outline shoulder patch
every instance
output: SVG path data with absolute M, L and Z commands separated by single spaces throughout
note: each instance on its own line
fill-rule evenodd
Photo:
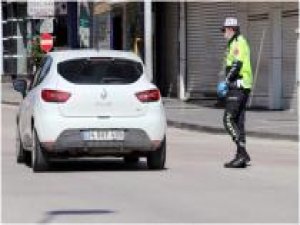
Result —
M 237 47 L 235 47 L 233 51 L 234 56 L 238 56 L 239 54 L 239 48 Z

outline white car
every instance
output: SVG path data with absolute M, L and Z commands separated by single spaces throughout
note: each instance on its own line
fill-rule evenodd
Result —
M 48 170 L 52 159 L 64 157 L 109 156 L 123 157 L 126 163 L 137 163 L 140 157 L 146 157 L 148 169 L 164 169 L 166 157 L 166 118 L 159 90 L 155 85 L 150 82 L 144 71 L 143 61 L 134 53 L 109 50 L 66 50 L 64 51 L 50 52 L 43 58 L 40 66 L 28 88 L 26 80 L 18 79 L 13 82 L 14 89 L 22 93 L 24 98 L 20 105 L 17 117 L 17 163 L 30 162 L 34 172 Z

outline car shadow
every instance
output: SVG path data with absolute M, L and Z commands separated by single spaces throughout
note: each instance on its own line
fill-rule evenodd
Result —
M 140 172 L 142 171 L 147 172 L 163 171 L 167 169 L 159 170 L 149 170 L 146 161 L 141 160 L 137 163 L 129 164 L 131 163 L 125 163 L 121 158 L 120 160 L 116 159 L 70 159 L 66 160 L 61 160 L 51 161 L 50 168 L 42 173 L 56 173 L 77 172 L 81 172 L 104 171 L 114 171 L 127 172 L 125 171 Z
M 103 209 L 71 209 L 69 210 L 59 210 L 49 211 L 45 213 L 44 218 L 43 218 L 37 223 L 49 223 L 54 221 L 57 217 L 64 216 L 87 216 L 100 215 L 111 214 L 116 213 L 116 211 Z

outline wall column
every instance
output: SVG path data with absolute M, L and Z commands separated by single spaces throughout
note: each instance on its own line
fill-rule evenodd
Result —
M 153 49 L 152 38 L 153 40 L 152 29 L 152 3 L 150 0 L 146 0 L 144 3 L 144 22 L 145 20 L 144 29 L 144 36 L 145 54 L 145 58 L 146 74 L 151 82 L 153 79 Z
M 270 17 L 272 25 L 272 50 L 270 63 L 269 86 L 269 109 L 282 109 L 282 53 L 282 34 L 281 11 L 280 2 L 275 5 L 270 10 Z

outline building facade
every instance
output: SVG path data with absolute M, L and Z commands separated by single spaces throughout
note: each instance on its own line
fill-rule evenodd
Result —
M 215 92 L 216 83 L 224 77 L 222 65 L 222 60 L 225 47 L 224 39 L 219 29 L 226 16 L 237 16 L 241 25 L 241 30 L 247 39 L 251 48 L 251 57 L 254 80 L 253 91 L 249 103 L 254 107 L 261 107 L 271 109 L 279 109 L 296 108 L 297 98 L 297 81 L 296 77 L 297 31 L 299 19 L 299 8 L 297 2 L 250 2 L 244 3 L 224 2 L 206 3 L 195 2 L 182 4 L 186 25 L 185 39 L 186 43 L 186 75 L 185 92 L 189 98 L 200 98 Z
M 35 2 L 1 1 L 2 17 L 2 23 L 3 31 L 2 35 L 3 53 L 3 74 L 11 76 L 25 76 L 33 72 L 32 67 L 32 60 L 31 56 L 36 42 L 41 33 L 50 33 L 53 37 L 53 49 L 79 48 L 80 44 L 81 36 L 79 32 L 81 26 L 79 26 L 81 15 L 83 10 L 77 2 L 57 2 L 49 1 Z
M 251 49 L 251 57 L 254 80 L 253 90 L 249 102 L 249 106 L 270 109 L 296 109 L 299 76 L 296 72 L 297 41 L 299 40 L 297 29 L 299 25 L 299 7 L 297 1 L 291 2 L 175 2 L 94 2 L 82 1 L 76 2 L 55 3 L 55 12 L 52 17 L 53 25 L 54 48 L 86 48 L 126 50 L 135 52 L 145 61 L 147 72 L 152 80 L 160 89 L 163 96 L 174 97 L 184 100 L 194 99 L 203 100 L 216 100 L 216 84 L 225 77 L 223 65 L 226 43 L 220 30 L 224 20 L 228 15 L 237 17 L 241 25 L 241 31 L 248 41 Z M 4 70 L 4 74 L 27 74 L 28 53 L 32 36 L 39 34 L 39 28 L 44 19 L 28 17 L 28 3 L 24 2 L 3 1 L 2 5 Z
M 93 33 L 93 47 L 100 49 L 110 49 L 121 50 L 134 51 L 143 58 L 144 32 L 144 25 L 143 2 L 114 3 L 100 2 L 95 2 L 93 8 L 93 18 L 94 22 Z
M 191 99 L 216 99 L 216 84 L 224 78 L 223 62 L 226 43 L 220 30 L 225 18 L 229 16 L 237 17 L 241 25 L 241 31 L 248 41 L 251 48 L 251 57 L 254 80 L 253 91 L 249 101 L 250 107 L 273 109 L 297 109 L 298 76 L 296 72 L 296 63 L 299 17 L 298 2 L 191 2 L 175 2 L 171 3 L 156 3 L 155 17 L 158 22 L 155 31 L 156 53 L 154 57 L 157 67 L 156 71 L 159 75 L 158 84 L 162 88 L 165 96 L 174 96 L 184 100 Z
M 225 18 L 229 16 L 237 17 L 241 25 L 241 31 L 248 41 L 251 48 L 251 57 L 254 80 L 253 90 L 249 102 L 249 107 L 272 109 L 296 109 L 297 103 L 298 77 L 296 73 L 296 63 L 299 17 L 299 7 L 297 1 L 293 2 L 153 2 L 151 8 L 151 41 L 153 81 L 160 89 L 163 96 L 174 97 L 184 100 L 194 99 L 203 100 L 216 100 L 216 84 L 225 77 L 223 66 L 224 54 L 226 47 L 226 43 L 220 30 Z M 94 3 L 94 28 L 95 34 L 94 47 L 98 47 L 103 45 L 107 48 L 137 51 L 144 59 L 146 48 L 146 19 L 144 3 L 128 2 L 130 3 Z M 101 22 L 97 22 L 97 17 Z
M 27 45 L 26 41 L 27 35 L 27 18 L 26 3 L 21 3 L 17 4 L 12 2 L 1 2 L 2 14 L 2 23 L 3 31 L 2 35 L 3 53 L 3 70 L 5 74 L 13 75 L 18 74 L 26 74 L 27 70 L 27 48 L 26 50 Z

